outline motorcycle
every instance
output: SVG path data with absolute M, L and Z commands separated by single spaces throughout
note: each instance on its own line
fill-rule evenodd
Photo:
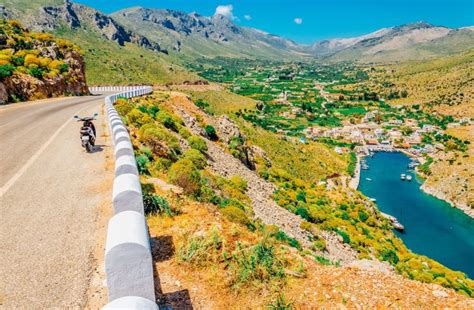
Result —
M 82 146 L 85 148 L 88 153 L 91 153 L 94 149 L 95 142 L 96 138 L 96 130 L 94 125 L 92 121 L 95 120 L 98 115 L 98 113 L 93 113 L 95 114 L 91 117 L 80 117 L 77 115 L 74 116 L 74 119 L 77 119 L 78 122 L 83 122 L 83 123 L 80 130 L 80 134 Z

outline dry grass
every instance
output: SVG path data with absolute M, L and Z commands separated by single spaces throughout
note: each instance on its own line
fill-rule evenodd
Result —
M 369 85 L 371 89 L 383 93 L 384 89 L 381 84 L 386 80 L 395 84 L 393 89 L 404 90 L 408 91 L 408 97 L 389 101 L 394 104 L 399 104 L 437 102 L 432 108 L 437 112 L 448 115 L 452 115 L 461 117 L 466 116 L 470 117 L 474 116 L 474 49 L 470 51 L 453 56 L 432 60 L 406 63 L 399 65 L 385 67 L 386 71 L 377 73 L 371 76 L 371 80 L 375 80 L 375 84 Z
M 278 294 L 284 293 L 285 299 L 292 302 L 296 309 L 308 309 L 314 307 L 344 307 L 353 308 L 371 306 L 383 308 L 389 307 L 416 308 L 430 309 L 449 305 L 456 308 L 468 308 L 474 306 L 473 301 L 450 290 L 405 279 L 397 275 L 389 275 L 374 271 L 367 271 L 351 268 L 343 268 L 318 264 L 309 256 L 304 257 L 295 250 L 291 250 L 287 255 L 302 262 L 306 271 L 303 277 L 288 276 L 287 282 L 276 287 L 269 285 L 243 287 L 237 290 L 227 286 L 229 274 L 225 266 L 219 262 L 197 266 L 181 263 L 178 257 L 179 248 L 191 237 L 216 229 L 227 245 L 237 241 L 244 244 L 258 242 L 258 235 L 249 231 L 244 227 L 231 223 L 221 216 L 216 207 L 176 198 L 169 198 L 172 205 L 179 204 L 182 213 L 174 217 L 156 216 L 147 218 L 153 240 L 153 250 L 157 273 L 156 280 L 157 294 L 160 304 L 170 305 L 177 309 L 187 308 L 208 309 L 262 309 L 275 300 Z M 447 297 L 441 298 L 433 296 L 433 290 L 446 291 Z

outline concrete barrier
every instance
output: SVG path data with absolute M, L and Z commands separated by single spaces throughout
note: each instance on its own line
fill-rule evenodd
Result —
M 136 165 L 136 161 L 134 156 L 122 156 L 116 159 L 115 171 L 115 175 L 118 176 L 124 174 L 134 174 L 138 176 L 138 170 Z
M 112 195 L 114 215 L 109 221 L 107 235 L 105 259 L 105 265 L 109 298 L 109 303 L 102 309 L 134 309 L 157 310 L 158 308 L 155 302 L 153 266 L 148 230 L 144 213 L 143 199 L 137 166 L 130 137 L 127 129 L 113 105 L 118 98 L 123 97 L 128 98 L 153 92 L 150 86 L 134 86 L 130 87 L 114 86 L 89 87 L 90 93 L 100 93 L 114 91 L 120 92 L 107 96 L 104 101 L 111 134 L 114 145 L 115 165 L 115 176 Z
M 139 178 L 137 174 L 128 173 L 116 176 L 113 185 L 113 203 L 114 213 L 117 214 L 124 211 L 135 211 L 139 213 L 144 214 L 144 209 L 142 193 Z
M 109 222 L 107 236 L 105 255 L 105 267 L 106 269 L 109 300 L 113 301 L 119 298 L 130 296 L 136 296 L 145 298 L 151 301 L 155 300 L 153 264 L 146 222 L 144 215 L 134 211 L 124 211 L 114 216 Z
M 158 306 L 153 302 L 145 298 L 134 296 L 126 296 L 128 297 L 123 297 L 115 300 L 111 302 L 101 309 L 108 310 L 118 310 L 131 309 L 154 310 L 159 310 Z

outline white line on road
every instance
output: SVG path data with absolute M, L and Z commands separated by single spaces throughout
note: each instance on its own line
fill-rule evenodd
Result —
M 8 181 L 0 190 L 0 199 L 8 191 L 25 172 L 36 160 L 41 154 L 53 141 L 66 126 L 71 122 L 72 122 L 73 118 L 70 118 L 55 132 L 27 162 L 27 163 L 20 168 Z M 77 111 L 74 115 L 79 114 L 89 106 L 86 106 Z

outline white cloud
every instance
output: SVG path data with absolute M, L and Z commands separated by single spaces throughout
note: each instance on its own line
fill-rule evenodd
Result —
M 303 19 L 298 17 L 296 18 L 294 18 L 294 22 L 299 25 L 301 25 L 303 23 Z
M 236 18 L 235 17 L 233 14 L 233 5 L 229 4 L 230 5 L 220 5 L 216 7 L 215 14 L 213 15 L 221 15 L 226 17 L 232 20 Z
M 244 15 L 244 19 L 249 20 L 253 19 L 252 18 L 252 16 L 250 15 Z

